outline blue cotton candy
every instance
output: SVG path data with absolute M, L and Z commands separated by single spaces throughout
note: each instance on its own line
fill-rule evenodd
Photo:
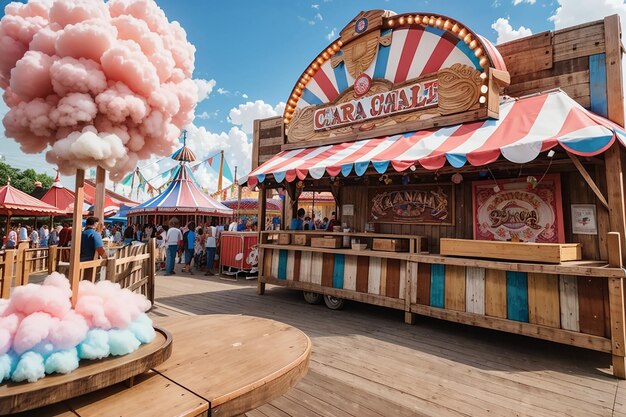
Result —
M 79 364 L 79 360 L 76 348 L 66 350 L 58 351 L 51 354 L 45 361 L 45 371 L 47 374 L 58 373 L 66 374 L 78 368 Z
M 12 368 L 14 362 L 14 358 L 8 353 L 0 356 L 0 382 L 4 381 L 5 379 L 9 379 L 11 374 Z
M 44 359 L 44 361 L 49 356 L 56 350 L 53 344 L 47 341 L 42 341 L 36 345 L 30 350 L 41 355 Z
M 16 382 L 26 381 L 30 382 L 34 382 L 44 377 L 45 375 L 45 370 L 43 357 L 40 354 L 30 351 L 23 354 L 19 359 L 16 367 L 12 375 L 11 379 Z
M 79 359 L 102 359 L 110 355 L 109 342 L 109 335 L 107 331 L 102 329 L 93 329 L 88 331 L 86 338 L 77 347 Z
M 137 319 L 130 324 L 128 328 L 134 335 L 142 344 L 150 343 L 155 337 L 155 331 L 152 325 L 152 320 L 145 314 L 141 314 Z
M 137 350 L 141 343 L 134 335 L 131 331 L 127 330 L 116 329 L 112 329 L 108 331 L 109 335 L 109 340 L 110 354 L 116 356 L 125 355 L 134 351 Z

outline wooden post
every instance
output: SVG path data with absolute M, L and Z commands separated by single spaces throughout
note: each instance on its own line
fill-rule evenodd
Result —
M 22 263 L 21 265 L 22 269 L 21 271 L 19 284 L 24 285 L 28 284 L 31 267 L 30 257 L 32 252 L 26 250 L 21 254 L 23 254 Z
M 25 255 L 25 250 L 29 248 L 29 241 L 20 241 L 18 244 L 16 258 L 15 262 L 15 266 L 16 284 L 20 284 L 22 282 L 23 266 Z
M 259 244 L 266 243 L 262 241 L 262 237 L 261 232 L 265 230 L 265 221 L 261 221 L 260 219 L 265 219 L 266 213 L 266 206 L 267 188 L 261 184 L 259 192 L 259 210 L 257 218 L 258 220 L 258 227 L 259 233 L 258 242 Z M 257 293 L 260 295 L 263 295 L 265 291 L 265 282 L 262 282 L 263 276 L 263 268 L 264 252 L 263 248 L 259 248 L 259 259 L 258 266 L 259 270 L 258 277 Z
M 618 14 L 604 18 L 606 52 L 605 57 L 607 85 L 607 112 L 608 118 L 619 125 L 624 127 L 624 105 L 623 84 L 621 64 L 621 28 Z M 617 141 L 605 152 L 605 163 L 609 212 L 610 231 L 619 233 L 622 247 L 626 247 L 626 228 L 624 198 L 624 186 L 621 156 L 621 148 Z
M 52 274 L 51 273 L 56 271 L 57 262 L 58 256 L 58 245 L 54 245 L 49 247 L 48 260 L 48 274 Z
M 96 175 L 95 201 L 94 204 L 94 216 L 99 219 L 99 223 L 97 229 L 98 233 L 102 231 L 104 226 L 104 216 L 105 194 L 105 176 L 106 172 L 104 168 L 97 166 Z
M 405 292 L 405 318 L 404 320 L 406 324 L 414 324 L 415 315 L 410 311 L 411 307 L 411 299 L 412 277 L 413 276 L 412 272 L 413 268 L 417 266 L 415 263 L 407 261 L 406 264 Z M 416 253 L 416 243 L 415 239 L 411 239 L 410 244 L 409 253 Z
M 156 245 L 156 238 L 151 238 L 148 242 L 148 251 L 149 255 L 148 264 L 148 273 L 147 296 L 151 303 L 154 304 L 155 296 L 155 277 Z
M 72 291 L 72 306 L 76 305 L 79 281 L 80 279 L 80 253 L 82 226 L 82 208 L 84 200 L 84 177 L 85 173 L 83 169 L 78 169 L 76 173 L 74 207 L 72 233 L 70 253 L 69 278 Z
M 2 278 L 1 297 L 5 299 L 9 298 L 13 281 L 13 270 L 16 250 L 12 249 L 5 250 L 4 265 L 2 273 Z
M 626 329 L 624 321 L 626 313 L 624 299 L 624 282 L 623 278 L 608 278 L 610 323 L 611 325 L 611 341 L 613 372 L 614 376 L 621 379 L 626 379 Z M 622 268 L 621 238 L 619 234 L 614 232 L 610 232 L 607 239 L 609 250 L 609 266 L 615 268 Z

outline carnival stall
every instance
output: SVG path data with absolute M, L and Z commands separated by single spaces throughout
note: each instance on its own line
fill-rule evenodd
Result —
M 129 210 L 127 215 L 129 224 L 152 224 L 156 225 L 167 224 L 172 216 L 177 218 L 182 226 L 193 220 L 196 224 L 203 223 L 211 223 L 216 219 L 232 218 L 233 210 L 203 193 L 198 187 L 188 164 L 196 160 L 194 153 L 185 145 L 179 149 L 171 157 L 179 163 L 177 170 L 173 176 L 173 180 L 162 193 Z
M 335 232 L 272 231 L 260 233 L 259 294 L 267 283 L 303 290 L 308 302 L 325 301 L 329 308 L 341 308 L 348 299 L 404 310 L 408 324 L 419 314 L 612 353 L 614 376 L 625 378 L 626 332 L 624 326 L 623 252 L 625 233 L 622 147 L 626 144 L 619 17 L 615 17 L 553 32 L 546 32 L 495 47 L 456 19 L 438 15 L 375 10 L 359 13 L 304 71 L 289 96 L 283 117 L 256 122 L 253 169 L 246 178 L 248 186 L 259 186 L 261 204 L 270 188 L 287 189 L 287 223 L 296 215 L 299 194 L 308 191 L 331 191 L 338 206 Z

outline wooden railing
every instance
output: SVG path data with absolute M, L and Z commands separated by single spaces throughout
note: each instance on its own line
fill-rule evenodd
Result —
M 104 279 L 119 283 L 122 287 L 144 295 L 154 303 L 155 249 L 155 240 L 151 239 L 147 244 L 111 247 L 107 248 L 109 258 L 83 262 L 80 263 L 80 280 L 89 280 L 93 282 Z M 17 249 L 7 250 L 0 254 L 0 298 L 9 298 L 11 287 L 27 284 L 33 274 L 51 273 L 56 271 L 67 275 L 69 268 L 69 247 L 56 247 L 29 249 L 26 244 L 21 244 Z

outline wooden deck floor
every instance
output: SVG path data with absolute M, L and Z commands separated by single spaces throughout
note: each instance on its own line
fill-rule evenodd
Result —
M 294 389 L 273 402 L 248 413 L 247 417 L 326 416 L 344 417 L 405 416 L 607 416 L 626 417 L 626 384 L 608 375 L 609 355 L 513 335 L 420 317 L 415 326 L 404 325 L 403 312 L 351 302 L 344 311 L 330 311 L 322 305 L 306 305 L 299 291 L 269 286 L 264 297 L 256 295 L 256 281 L 231 282 L 195 275 L 183 276 L 157 277 L 157 304 L 152 313 L 157 316 L 187 314 L 239 313 L 274 319 L 298 327 L 309 335 L 314 346 L 308 374 Z

